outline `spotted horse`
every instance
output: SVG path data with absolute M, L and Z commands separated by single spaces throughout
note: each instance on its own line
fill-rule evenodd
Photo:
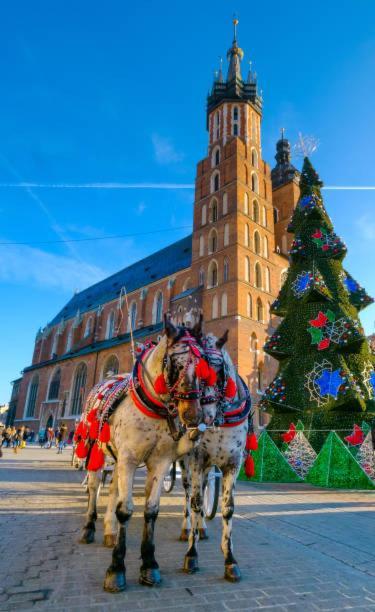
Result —
M 173 325 L 169 318 L 164 317 L 165 331 L 157 346 L 150 346 L 137 358 L 132 374 L 123 377 L 123 392 L 114 411 L 103 415 L 97 408 L 90 405 L 76 431 L 77 451 L 80 457 L 87 451 L 88 487 L 89 496 L 87 516 L 81 537 L 81 543 L 91 543 L 94 539 L 95 531 L 97 491 L 100 479 L 100 472 L 104 459 L 104 449 L 116 458 L 116 466 L 111 485 L 108 506 L 104 523 L 105 544 L 114 544 L 111 563 L 106 572 L 103 589 L 110 592 L 120 592 L 126 588 L 126 529 L 133 512 L 133 487 L 135 472 L 139 465 L 145 464 L 147 469 L 145 492 L 144 525 L 141 547 L 141 564 L 139 582 L 144 585 L 152 586 L 160 583 L 161 578 L 158 564 L 155 557 L 154 530 L 159 508 L 163 480 L 172 462 L 189 452 L 196 446 L 205 427 L 202 422 L 203 414 L 201 405 L 202 383 L 212 372 L 204 358 L 204 354 L 196 338 L 201 335 L 202 319 L 192 331 Z M 115 528 L 113 516 L 117 525 L 117 533 L 113 542 Z
M 204 520 L 203 503 L 203 490 L 208 471 L 213 466 L 217 466 L 223 474 L 222 485 L 222 522 L 223 526 L 221 546 L 224 557 L 224 576 L 228 581 L 237 582 L 241 579 L 241 572 L 233 553 L 232 532 L 232 518 L 234 511 L 234 494 L 236 481 L 246 452 L 257 447 L 256 438 L 252 428 L 251 402 L 248 388 L 239 376 L 227 351 L 223 348 L 228 338 L 228 330 L 220 339 L 210 334 L 203 338 L 203 347 L 210 366 L 215 370 L 217 377 L 214 393 L 217 404 L 213 427 L 208 428 L 203 434 L 199 445 L 180 461 L 185 497 L 184 515 L 180 540 L 188 540 L 188 549 L 185 556 L 183 570 L 188 573 L 194 573 L 199 569 L 198 560 L 198 539 L 207 539 L 207 528 Z

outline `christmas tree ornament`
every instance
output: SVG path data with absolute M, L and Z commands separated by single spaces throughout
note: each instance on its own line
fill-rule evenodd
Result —
M 284 454 L 289 463 L 299 476 L 304 479 L 314 463 L 317 456 L 314 450 L 304 434 L 304 428 L 303 423 L 299 422 L 295 431 L 295 434 Z
M 371 430 L 369 430 L 363 442 L 358 451 L 357 460 L 361 466 L 364 471 L 372 481 L 375 481 L 375 450 L 373 444 Z
M 353 446 L 357 446 L 362 444 L 364 440 L 364 435 L 362 430 L 360 426 L 356 424 L 354 424 L 352 434 L 349 435 L 345 437 L 345 441 L 350 445 Z

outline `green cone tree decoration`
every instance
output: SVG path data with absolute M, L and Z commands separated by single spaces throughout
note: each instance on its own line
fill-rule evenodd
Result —
M 367 342 L 357 312 L 373 301 L 352 277 L 343 268 L 342 261 L 346 252 L 346 246 L 334 232 L 332 222 L 325 209 L 321 192 L 322 183 L 307 157 L 305 158 L 300 183 L 301 195 L 288 228 L 295 236 L 290 252 L 290 265 L 287 278 L 271 310 L 273 314 L 283 317 L 281 324 L 264 346 L 264 351 L 279 361 L 278 374 L 266 390 L 260 406 L 273 416 L 269 430 L 285 430 L 290 421 L 298 416 L 304 420 L 309 441 L 316 450 L 320 449 L 329 430 L 351 430 L 353 423 L 363 419 L 371 421 L 375 414 L 375 361 Z
M 366 489 L 375 489 L 375 485 L 346 447 L 342 441 L 333 430 L 326 440 L 315 462 L 309 472 L 306 478 L 306 482 L 320 487 L 339 488 Z
M 289 464 L 284 456 L 277 447 L 266 431 L 264 431 L 259 438 L 258 443 L 258 449 L 251 452 L 254 460 L 255 474 L 251 481 L 260 482 L 278 482 L 291 483 L 302 482 L 302 480 Z M 248 480 L 244 472 L 243 467 L 238 478 L 241 480 Z

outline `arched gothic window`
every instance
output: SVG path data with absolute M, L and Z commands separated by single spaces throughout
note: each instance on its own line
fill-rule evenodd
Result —
M 259 205 L 257 201 L 258 200 L 253 200 L 253 220 L 257 223 L 259 223 Z
M 244 243 L 245 247 L 249 247 L 250 245 L 250 238 L 249 225 L 247 224 L 245 224 L 244 231 Z
M 267 227 L 267 213 L 266 208 L 264 205 L 262 208 L 262 223 L 264 227 Z
M 199 255 L 202 256 L 204 255 L 204 237 L 202 234 L 199 238 Z
M 254 250 L 256 254 L 260 255 L 261 253 L 261 242 L 259 232 L 255 231 L 254 234 Z
M 50 355 L 51 359 L 57 354 L 57 350 L 58 340 L 59 336 L 57 330 L 54 335 L 51 349 L 51 353 Z
M 204 270 L 202 266 L 199 271 L 199 286 L 203 286 L 204 284 Z
M 238 108 L 239 107 L 235 106 L 233 108 L 233 121 L 238 121 Z
M 119 371 L 119 361 L 116 355 L 111 355 L 107 360 L 105 363 L 103 370 L 103 378 L 108 378 L 106 377 L 117 375 Z
M 76 370 L 73 388 L 71 407 L 71 415 L 79 415 L 82 411 L 83 402 L 85 391 L 86 380 L 87 374 L 87 368 L 85 364 L 81 363 Z
M 262 369 L 261 365 L 259 365 L 257 371 L 257 387 L 258 391 L 260 391 L 262 390 L 263 382 Z
M 220 148 L 221 147 L 217 146 L 213 149 L 212 153 L 211 162 L 212 167 L 219 165 L 220 161 Z
M 265 273 L 265 290 L 268 292 L 270 292 L 270 269 L 267 267 L 266 266 Z
M 250 282 L 250 261 L 249 257 L 246 256 L 244 261 L 245 267 L 244 271 L 245 279 L 246 282 Z
M 218 316 L 218 299 L 216 295 L 214 295 L 212 301 L 212 319 L 216 319 Z
M 263 312 L 263 306 L 262 302 L 260 298 L 258 298 L 257 301 L 257 319 L 259 322 L 263 322 L 264 313 Z
M 35 374 L 29 384 L 27 399 L 25 415 L 26 418 L 31 418 L 35 416 L 35 409 L 39 383 L 39 376 Z
M 222 317 L 227 315 L 227 294 L 225 293 L 223 293 L 221 299 L 221 315 Z
M 256 168 L 258 168 L 258 156 L 257 152 L 255 148 L 252 148 L 251 152 L 251 156 L 252 166 Z
M 131 329 L 133 332 L 136 328 L 137 322 L 137 302 L 133 301 L 130 306 L 129 310 L 128 327 L 128 331 L 129 333 Z
M 73 327 L 70 327 L 69 331 L 68 332 L 66 346 L 65 352 L 67 353 L 71 350 L 72 346 L 73 338 Z
M 214 116 L 214 132 L 213 137 L 214 135 L 214 141 L 218 140 L 219 136 L 220 128 L 220 117 L 219 112 L 216 112 Z
M 218 284 L 218 268 L 217 264 L 215 260 L 212 260 L 209 265 L 208 272 L 208 288 L 216 287 Z
M 247 296 L 247 316 L 250 318 L 252 318 L 253 315 L 252 310 L 252 297 L 250 293 L 248 293 Z
M 244 213 L 247 215 L 249 215 L 249 198 L 247 193 L 245 191 L 244 198 Z
M 278 209 L 274 207 L 273 211 L 274 219 L 274 223 L 276 224 L 279 220 L 279 213 Z
M 154 325 L 155 324 L 161 322 L 163 317 L 163 295 L 161 291 L 158 291 L 154 298 L 153 311 L 153 317 L 152 321 Z
M 107 319 L 106 330 L 105 338 L 108 339 L 112 338 L 114 336 L 115 326 L 115 312 L 112 310 L 109 314 Z
M 226 215 L 228 212 L 228 195 L 226 191 L 223 195 L 223 215 Z
M 84 338 L 88 338 L 90 336 L 92 329 L 92 324 L 93 320 L 91 316 L 86 320 L 86 321 L 84 333 Z
M 255 333 L 252 333 L 250 339 L 250 350 L 255 353 L 256 352 L 258 351 L 258 341 L 257 337 Z
M 213 253 L 217 251 L 218 245 L 218 238 L 217 233 L 215 229 L 211 229 L 208 240 L 208 245 L 209 253 Z
M 269 257 L 268 240 L 267 236 L 264 236 L 263 241 L 263 254 L 265 258 L 267 258 Z
M 229 225 L 227 222 L 224 226 L 224 246 L 228 246 L 229 244 Z
M 220 187 L 220 174 L 218 170 L 217 170 L 212 174 L 211 179 L 211 193 L 218 191 Z
M 251 188 L 253 192 L 258 194 L 259 192 L 259 185 L 258 176 L 253 172 L 251 176 Z
M 218 219 L 218 203 L 216 199 L 213 199 L 210 204 L 210 222 L 216 222 Z
M 207 207 L 205 203 L 202 207 L 202 211 L 201 224 L 204 225 L 206 224 L 207 220 Z
M 223 282 L 227 282 L 229 277 L 229 262 L 227 258 L 224 259 L 223 270 Z
M 48 400 L 57 400 L 59 395 L 60 384 L 61 378 L 61 370 L 59 367 L 53 374 L 53 375 L 50 382 L 48 394 Z
M 262 286 L 262 278 L 261 267 L 259 263 L 257 262 L 256 261 L 255 268 L 255 285 L 257 288 L 261 288 Z

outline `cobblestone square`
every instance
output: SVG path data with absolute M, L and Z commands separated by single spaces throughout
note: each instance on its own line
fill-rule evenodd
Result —
M 219 515 L 209 526 L 210 540 L 199 544 L 200 572 L 191 576 L 180 572 L 186 545 L 178 541 L 182 503 L 182 491 L 179 484 L 170 496 L 164 495 L 156 532 L 156 551 L 163 578 L 162 586 L 152 590 L 138 585 L 139 551 L 142 526 L 142 495 L 143 473 L 140 469 L 136 479 L 135 513 L 128 532 L 127 574 L 128 590 L 120 595 L 107 594 L 102 589 L 104 573 L 110 559 L 110 551 L 102 546 L 102 516 L 106 493 L 101 498 L 96 542 L 88 547 L 77 543 L 86 505 L 86 495 L 81 483 L 83 474 L 70 467 L 70 452 L 67 448 L 62 456 L 53 449 L 25 448 L 17 454 L 6 448 L 0 464 L 0 610 L 123 610 L 214 611 L 227 610 L 375 610 L 375 535 L 374 494 L 370 492 L 346 492 L 318 489 L 303 485 L 268 485 L 238 483 L 234 529 L 235 553 L 243 574 L 242 583 L 232 585 L 223 580 L 223 560 L 220 548 L 221 523 Z

